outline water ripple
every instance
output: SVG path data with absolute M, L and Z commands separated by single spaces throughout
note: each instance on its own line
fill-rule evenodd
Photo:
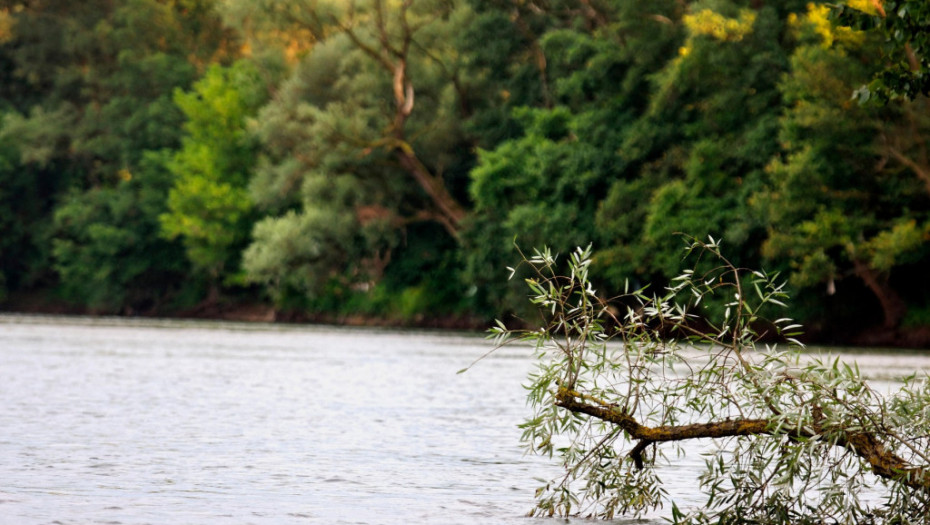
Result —
M 534 479 L 551 468 L 543 461 L 523 456 L 517 445 L 524 404 L 520 383 L 531 365 L 526 359 L 490 359 L 483 369 L 462 376 L 454 373 L 486 350 L 483 339 L 430 334 L 422 336 L 387 331 L 239 326 L 62 319 L 1 317 L 0 322 L 0 372 L 8 381 L 0 382 L 0 427 L 5 429 L 0 446 L 0 476 L 11 481 L 0 494 L 0 524 L 85 523 L 139 525 L 149 523 L 485 523 L 527 523 L 522 517 L 531 504 Z
M 488 350 L 485 340 L 476 337 L 295 326 L 12 316 L 0 316 L 0 429 L 0 480 L 0 525 L 41 524 L 371 524 L 505 524 L 553 523 L 523 518 L 531 506 L 537 478 L 554 478 L 558 469 L 546 459 L 523 456 L 516 425 L 527 415 L 522 384 L 532 365 L 527 352 L 516 348 L 493 355 L 465 375 L 455 373 Z M 702 458 L 692 453 L 665 471 L 666 488 L 683 505 L 699 505 L 703 498 L 695 489 Z M 907 358 L 891 357 L 898 368 L 930 367 Z

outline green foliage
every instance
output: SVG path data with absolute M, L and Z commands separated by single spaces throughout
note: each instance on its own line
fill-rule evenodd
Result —
M 512 117 L 522 124 L 522 134 L 479 154 L 479 165 L 472 171 L 472 194 L 475 202 L 474 237 L 495 240 L 468 252 L 475 280 L 491 274 L 493 254 L 500 260 L 514 235 L 523 243 L 546 244 L 563 251 L 585 239 L 594 239 L 595 259 L 606 285 L 616 290 L 628 276 L 640 280 L 669 279 L 677 269 L 677 254 L 663 242 L 672 232 L 689 231 L 702 235 L 723 232 L 743 249 L 734 256 L 738 261 L 757 261 L 763 223 L 748 203 L 762 183 L 765 165 L 777 149 L 779 102 L 778 82 L 789 61 L 780 36 L 795 3 L 752 10 L 736 2 L 692 3 L 686 10 L 677 2 L 647 3 L 618 1 L 605 3 L 595 24 L 561 24 L 554 8 L 540 31 L 539 45 L 545 52 L 554 108 L 513 110 Z M 733 35 L 714 33 L 714 27 L 733 27 Z M 510 308 L 519 301 L 511 290 L 505 304 Z
M 884 66 L 873 74 L 871 82 L 858 88 L 853 95 L 864 104 L 874 97 L 884 102 L 901 97 L 912 99 L 930 94 L 930 35 L 927 30 L 930 25 L 930 6 L 920 0 L 895 0 L 880 2 L 876 1 L 854 0 L 835 6 L 833 15 L 840 23 L 877 34 L 883 41 L 880 52 Z
M 171 97 L 176 87 L 187 88 L 206 60 L 221 59 L 230 35 L 220 27 L 211 1 L 193 0 L 164 1 L 134 0 L 127 2 L 63 2 L 29 3 L 2 9 L 10 21 L 10 32 L 0 43 L 0 54 L 11 75 L 3 90 L 4 117 L 0 126 L 0 141 L 10 144 L 19 155 L 12 168 L 17 173 L 9 188 L 23 190 L 23 202 L 2 204 L 1 216 L 9 208 L 16 216 L 9 239 L 21 252 L 8 280 L 20 290 L 54 286 L 56 275 L 65 299 L 98 311 L 115 312 L 154 311 L 176 300 L 177 287 L 186 283 L 189 290 L 200 289 L 183 278 L 189 270 L 175 245 L 158 239 L 157 216 L 165 211 L 168 179 L 159 164 L 167 157 L 161 150 L 179 145 L 183 114 Z
M 508 256 L 513 237 L 517 236 L 520 243 L 541 243 L 547 238 L 556 249 L 568 249 L 585 238 L 596 235 L 594 221 L 596 201 L 586 197 L 603 185 L 602 174 L 597 165 L 608 163 L 602 156 L 612 156 L 611 152 L 580 140 L 578 135 L 585 136 L 586 132 L 579 119 L 573 118 L 568 108 L 558 107 L 550 110 L 523 110 L 516 113 L 525 130 L 523 137 L 503 143 L 493 151 L 479 151 L 478 164 L 472 172 L 472 197 L 475 203 L 475 219 L 470 233 L 474 248 L 470 253 L 470 277 L 480 286 L 495 286 L 490 282 L 500 282 L 501 275 L 493 269 L 500 268 Z M 494 300 L 507 300 L 507 306 L 516 308 L 518 304 L 511 295 L 505 298 L 498 296 Z
M 927 301 L 925 280 L 908 272 L 912 288 L 899 294 L 896 283 L 905 281 L 903 269 L 926 259 L 928 176 L 924 143 L 925 100 L 864 109 L 849 100 L 850 92 L 880 67 L 870 58 L 879 44 L 861 32 L 831 24 L 828 6 L 795 1 L 760 7 L 732 1 L 658 5 L 616 1 L 597 6 L 597 23 L 566 25 L 554 6 L 535 15 L 522 13 L 547 56 L 546 69 L 552 108 L 511 110 L 511 117 L 522 124 L 522 134 L 481 152 L 473 176 L 474 217 L 469 248 L 470 273 L 477 282 L 493 274 L 494 262 L 505 258 L 512 238 L 564 251 L 582 239 L 592 239 L 602 285 L 616 291 L 628 278 L 640 282 L 668 280 L 675 274 L 679 257 L 664 241 L 674 232 L 723 235 L 739 247 L 732 259 L 739 264 L 790 269 L 801 303 L 811 306 L 809 320 L 824 326 L 851 322 L 831 296 L 816 292 L 815 286 L 864 305 L 863 312 L 884 311 L 885 326 L 896 326 L 909 306 Z M 485 295 L 505 308 L 519 312 L 516 289 L 500 285 Z M 869 324 L 865 313 L 854 322 Z
M 64 201 L 55 209 L 52 248 L 54 267 L 60 278 L 62 295 L 66 300 L 85 305 L 99 313 L 120 313 L 153 312 L 170 305 L 183 285 L 188 268 L 180 246 L 166 242 L 159 234 L 158 215 L 163 212 L 170 179 L 161 166 L 164 160 L 155 154 L 149 154 L 135 174 L 126 173 L 126 180 L 111 188 L 100 188 L 66 195 Z
M 854 276 L 867 285 L 883 308 L 886 327 L 896 327 L 907 310 L 892 278 L 896 268 L 926 257 L 928 187 L 918 160 L 925 157 L 927 148 L 913 135 L 927 133 L 926 100 L 892 102 L 884 107 L 858 106 L 850 102 L 848 93 L 871 75 L 877 66 L 867 58 L 875 47 L 863 34 L 829 26 L 823 10 L 812 8 L 795 26 L 801 43 L 792 57 L 792 75 L 785 77 L 781 87 L 790 106 L 783 117 L 780 137 L 786 154 L 775 158 L 768 167 L 769 184 L 753 198 L 765 215 L 770 233 L 762 251 L 769 257 L 790 261 L 792 282 L 799 286 L 826 285 L 832 294 L 845 276 Z
M 29 235 L 24 222 L 20 218 L 36 216 L 36 210 L 32 209 L 37 205 L 35 184 L 28 177 L 17 177 L 18 151 L 9 145 L 9 141 L 0 139 L 0 231 L 5 232 L 0 239 L 0 304 L 5 300 L 10 284 L 15 287 L 16 283 L 9 283 L 10 280 L 19 280 L 20 276 L 28 271 L 30 261 L 28 255 Z
M 916 328 L 930 326 L 930 307 L 918 308 L 910 308 L 902 322 L 902 325 L 906 327 L 912 327 Z
M 236 274 L 239 255 L 245 244 L 254 219 L 253 206 L 247 187 L 256 161 L 256 145 L 246 129 L 247 123 L 267 97 L 262 81 L 255 66 L 247 62 L 239 62 L 230 67 L 212 66 L 194 86 L 191 92 L 175 91 L 175 101 L 188 118 L 181 148 L 167 164 L 176 180 L 167 198 L 168 212 L 160 216 L 163 234 L 169 239 L 182 238 L 192 265 L 215 281 L 225 274 L 228 279 Z
M 342 246 L 352 246 L 345 240 L 353 238 L 353 218 L 351 214 L 339 213 L 331 209 L 316 209 L 299 213 L 291 211 L 279 217 L 264 219 L 256 224 L 253 233 L 254 242 L 243 254 L 243 263 L 251 278 L 268 285 L 277 295 L 279 302 L 291 294 L 307 294 L 316 295 L 329 280 L 338 274 L 333 268 L 334 258 L 348 264 L 350 256 Z
M 651 181 L 651 191 L 637 206 L 643 219 L 628 237 L 609 237 L 613 253 L 620 251 L 643 257 L 622 270 L 636 269 L 668 278 L 675 274 L 676 255 L 664 247 L 670 233 L 686 231 L 701 235 L 723 232 L 746 250 L 736 254 L 737 260 L 752 260 L 752 242 L 757 235 L 758 221 L 747 205 L 749 196 L 757 186 L 765 162 L 774 152 L 779 107 L 776 82 L 785 65 L 785 53 L 778 38 L 784 14 L 769 7 L 755 12 L 737 9 L 734 4 L 721 2 L 714 5 L 716 11 L 694 5 L 682 20 L 688 31 L 677 56 L 671 56 L 655 78 L 654 93 L 648 110 L 628 132 L 621 151 L 638 169 L 638 177 Z M 605 225 L 615 221 L 625 210 L 606 207 L 606 200 L 600 211 L 600 222 Z M 702 23 L 712 28 L 731 23 L 740 36 L 731 38 L 706 29 Z M 630 183 L 623 181 L 617 192 Z
M 912 1 L 883 2 L 883 15 L 871 0 L 852 0 L 832 10 L 825 2 L 724 0 L 570 0 L 534 1 L 236 0 L 89 0 L 85 2 L 16 2 L 0 8 L 0 69 L 9 73 L 0 88 L 0 271 L 10 292 L 55 286 L 59 269 L 69 298 L 116 311 L 135 303 L 132 280 L 121 276 L 97 293 L 80 283 L 120 273 L 118 261 L 153 223 L 162 238 L 141 243 L 183 248 L 190 294 L 267 293 L 279 308 L 324 316 L 400 316 L 416 322 L 424 315 L 527 311 L 519 287 L 506 283 L 500 270 L 513 252 L 513 240 L 563 251 L 591 240 L 598 288 L 617 291 L 627 283 L 666 282 L 677 274 L 678 253 L 664 242 L 674 232 L 725 236 L 734 245 L 733 264 L 786 270 L 805 320 L 813 322 L 817 337 L 852 336 L 848 326 L 866 327 L 884 314 L 887 333 L 918 324 L 930 295 L 930 280 L 922 269 L 930 255 L 930 166 L 926 145 L 928 99 L 918 96 L 926 65 L 925 8 Z M 887 103 L 857 105 L 849 93 L 872 81 L 858 93 Z M 136 209 L 156 217 L 129 219 L 130 202 L 145 202 Z M 150 275 L 175 276 L 154 261 Z
M 591 158 L 601 153 L 590 146 L 577 140 L 571 116 L 566 107 L 552 110 L 528 110 L 518 113 L 518 117 L 525 122 L 525 135 L 519 139 L 505 143 L 492 152 L 479 152 L 479 164 L 472 172 L 472 193 L 477 213 L 506 214 L 498 217 L 509 231 L 521 232 L 521 238 L 536 239 L 550 238 L 556 246 L 571 245 L 575 236 L 593 233 L 593 208 L 579 208 L 578 204 L 592 189 L 596 181 L 591 169 L 577 163 L 582 159 Z M 564 224 L 574 224 L 572 229 L 565 229 Z
M 565 474 L 538 488 L 536 514 L 554 516 L 638 517 L 650 510 L 670 504 L 673 523 L 929 523 L 930 459 L 928 455 L 930 380 L 926 376 L 906 378 L 903 386 L 886 394 L 875 389 L 860 374 L 857 367 L 835 359 L 801 356 L 797 339 L 800 325 L 788 318 L 765 319 L 776 310 L 785 307 L 785 286 L 776 275 L 739 269 L 722 255 L 718 242 L 706 242 L 690 241 L 685 252 L 705 264 L 679 274 L 661 294 L 632 289 L 616 299 L 604 301 L 593 288 L 591 249 L 573 251 L 565 268 L 547 249 L 521 261 L 531 276 L 525 280 L 542 323 L 524 330 L 510 330 L 501 322 L 490 331 L 496 347 L 513 342 L 530 343 L 539 365 L 526 386 L 533 413 L 521 426 L 523 443 L 529 452 L 559 458 Z M 712 445 L 699 481 L 707 499 L 699 508 L 682 510 L 662 485 L 662 475 L 675 475 L 676 458 L 684 453 L 680 442 L 706 438 Z M 763 329 L 788 341 L 788 349 L 757 345 Z M 726 307 L 717 318 L 706 317 L 703 307 L 715 297 L 724 298 Z M 878 489 L 879 500 L 862 498 L 864 489 Z
M 23 104 L 16 108 L 25 116 L 20 146 L 25 159 L 48 160 L 52 155 L 82 167 L 90 184 L 115 183 L 119 169 L 136 166 L 145 151 L 176 145 L 182 115 L 172 102 L 171 95 L 175 87 L 188 85 L 196 74 L 196 67 L 189 59 L 212 53 L 220 42 L 202 42 L 203 35 L 212 35 L 221 41 L 226 35 L 213 29 L 219 20 L 209 11 L 210 2 L 159 2 L 152 0 L 134 0 L 116 5 L 106 2 L 55 3 L 31 5 L 14 11 L 13 39 L 8 42 L 9 56 L 14 65 L 12 76 L 28 94 L 11 93 L 13 100 Z M 195 14 L 200 16 L 197 35 L 187 26 Z M 204 44 L 203 48 L 192 51 L 196 44 Z
M 314 302 L 337 282 L 335 289 L 371 289 L 390 273 L 404 244 L 418 245 L 425 241 L 436 247 L 450 247 L 446 237 L 457 237 L 464 210 L 457 200 L 462 194 L 471 153 L 461 125 L 468 82 L 459 75 L 459 58 L 450 43 L 457 28 L 468 22 L 470 10 L 444 3 L 420 1 L 394 9 L 377 2 L 349 6 L 324 3 L 289 13 L 269 4 L 265 15 L 287 19 L 288 27 L 306 30 L 318 40 L 258 116 L 256 131 L 265 152 L 250 186 L 255 203 L 270 215 L 256 225 L 253 242 L 244 254 L 244 266 L 251 280 L 269 285 L 275 297 L 302 295 Z M 426 239 L 413 238 L 426 231 L 418 225 L 440 223 L 447 233 L 430 229 Z M 406 283 L 413 288 L 423 283 Z

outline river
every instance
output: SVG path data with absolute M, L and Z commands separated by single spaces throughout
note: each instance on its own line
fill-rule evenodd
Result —
M 0 524 L 364 524 L 509 524 L 552 523 L 526 518 L 539 478 L 556 476 L 559 468 L 549 459 L 525 456 L 519 446 L 519 423 L 528 413 L 522 384 L 533 365 L 526 348 L 499 350 L 464 374 L 455 373 L 489 350 L 489 342 L 473 335 L 282 325 L 1 315 L 0 328 Z M 701 501 L 693 483 L 702 458 L 689 456 L 665 481 L 681 505 Z M 927 355 L 881 353 L 856 356 L 885 374 L 930 367 Z

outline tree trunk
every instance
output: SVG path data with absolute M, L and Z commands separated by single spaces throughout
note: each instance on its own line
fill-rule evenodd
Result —
M 437 209 L 437 217 L 444 227 L 452 237 L 459 239 L 460 224 L 466 215 L 466 211 L 448 191 L 441 177 L 434 175 L 419 161 L 409 144 L 401 142 L 395 150 L 398 159 L 402 167 L 416 180 L 418 184 L 430 198 Z
M 892 330 L 897 328 L 907 311 L 907 305 L 897 292 L 889 284 L 887 278 L 861 260 L 853 260 L 855 275 L 860 278 L 879 300 L 884 316 L 884 327 Z
M 394 140 L 390 141 L 401 167 L 410 174 L 431 200 L 435 207 L 441 223 L 453 238 L 459 239 L 460 224 L 467 212 L 449 192 L 441 176 L 433 174 L 419 159 L 411 144 L 406 141 L 405 125 L 414 108 L 414 88 L 407 75 L 407 63 L 405 59 L 400 59 L 394 64 L 393 75 L 393 89 L 395 100 L 395 111 L 392 134 Z
M 415 90 L 409 75 L 408 59 L 416 28 L 407 22 L 407 12 L 413 2 L 406 0 L 399 5 L 400 34 L 392 33 L 386 24 L 385 6 L 380 0 L 375 2 L 375 30 L 380 46 L 373 46 L 363 40 L 350 27 L 341 27 L 343 31 L 359 49 L 379 63 L 392 76 L 392 90 L 395 106 L 392 124 L 384 139 L 377 141 L 378 145 L 385 148 L 396 156 L 402 168 L 410 174 L 431 200 L 435 210 L 427 210 L 428 215 L 435 216 L 453 238 L 459 239 L 460 224 L 466 215 L 465 209 L 449 192 L 441 176 L 434 174 L 421 162 L 412 146 L 406 139 L 406 124 L 415 107 Z

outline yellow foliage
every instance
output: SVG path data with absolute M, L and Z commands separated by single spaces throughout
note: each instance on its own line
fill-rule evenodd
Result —
M 13 19 L 8 8 L 0 9 L 0 44 L 10 41 L 13 37 Z
M 857 45 L 861 44 L 864 37 L 863 33 L 846 26 L 837 26 L 829 19 L 830 7 L 823 4 L 808 3 L 806 15 L 801 19 L 793 15 L 789 16 L 789 23 L 797 28 L 802 24 L 809 24 L 823 40 L 823 47 L 827 48 L 832 47 L 834 43 Z M 855 3 L 867 3 L 871 5 L 871 0 L 863 0 Z M 855 2 L 851 0 L 850 4 Z
M 899 259 L 902 254 L 919 249 L 925 243 L 930 232 L 930 223 L 919 227 L 914 219 L 897 223 L 889 230 L 882 231 L 867 242 L 865 248 L 870 253 L 871 265 L 881 271 L 888 271 L 896 265 L 900 263 Z
M 131 180 L 132 180 L 132 173 L 127 169 L 123 168 L 118 171 L 117 174 L 120 179 L 127 182 Z
M 241 44 L 240 49 L 240 54 L 246 58 L 252 57 L 253 53 L 252 43 L 247 40 Z
M 697 13 L 684 16 L 683 22 L 693 35 L 700 35 L 709 36 L 722 41 L 739 41 L 751 32 L 756 18 L 756 13 L 748 9 L 741 10 L 738 18 L 728 18 L 709 9 L 703 9 Z
M 293 38 L 287 41 L 285 49 L 285 58 L 289 64 L 296 64 L 300 59 L 310 48 L 312 44 L 312 40 Z
M 286 61 L 292 65 L 300 61 L 309 51 L 315 43 L 316 39 L 312 32 L 304 28 L 296 27 L 283 29 L 245 30 L 244 40 L 239 50 L 243 56 L 251 56 L 258 47 L 267 46 L 281 50 Z
M 852 8 L 863 12 L 872 15 L 880 14 L 884 17 L 883 0 L 847 0 L 847 5 Z

